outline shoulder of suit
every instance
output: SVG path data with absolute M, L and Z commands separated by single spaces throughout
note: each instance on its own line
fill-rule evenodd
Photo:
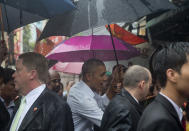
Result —
M 110 102 L 107 108 L 108 108 L 108 107 L 113 109 L 114 110 L 115 108 L 115 112 L 130 111 L 131 108 L 129 100 L 125 99 L 121 96 L 120 95 L 116 95 Z
M 54 91 L 47 90 L 44 95 L 43 97 L 43 101 L 47 102 L 48 103 L 52 102 L 53 103 L 65 103 L 63 99 L 59 96 L 57 96 L 59 95 L 53 92 Z

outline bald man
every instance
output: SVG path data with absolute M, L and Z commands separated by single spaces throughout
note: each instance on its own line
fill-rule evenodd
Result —
M 125 74 L 124 75 L 123 85 L 124 87 L 119 94 L 114 97 L 107 107 L 104 113 L 101 125 L 101 130 L 106 131 L 132 131 L 136 131 L 138 122 L 142 113 L 143 109 L 139 104 L 140 101 L 144 99 L 147 95 L 149 91 L 149 88 L 151 84 L 152 80 L 151 75 L 148 69 L 138 65 L 134 65 L 134 66 L 129 67 Z
M 61 82 L 60 75 L 57 71 L 50 70 L 49 73 L 49 77 L 48 88 L 53 91 L 57 93 L 59 92 L 61 85 L 60 86 Z

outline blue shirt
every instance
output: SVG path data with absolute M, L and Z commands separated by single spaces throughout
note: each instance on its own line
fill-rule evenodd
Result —
M 100 126 L 101 124 L 102 117 L 104 112 L 103 111 L 108 104 L 109 104 L 109 100 L 105 94 L 103 97 L 95 93 L 91 90 L 89 86 L 82 81 L 81 81 L 77 83 L 72 87 L 71 87 L 67 100 L 68 103 L 71 109 L 73 118 L 75 131 L 93 131 L 93 124 Z

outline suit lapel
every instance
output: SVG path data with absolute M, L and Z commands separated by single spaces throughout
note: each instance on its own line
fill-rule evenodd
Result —
M 47 91 L 46 87 L 39 97 L 33 104 L 28 111 L 21 124 L 19 128 L 19 131 L 25 130 L 27 127 L 37 115 L 42 109 L 43 107 L 43 103 L 44 99 L 43 99 L 45 94 Z
M 158 94 L 156 98 L 154 99 L 163 105 L 173 117 L 177 122 L 180 127 L 180 128 L 184 129 L 183 128 L 180 121 L 177 113 L 175 109 L 171 103 L 164 97 L 162 95 Z

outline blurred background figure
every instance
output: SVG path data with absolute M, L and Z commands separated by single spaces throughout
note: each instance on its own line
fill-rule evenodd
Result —
M 126 71 L 128 68 L 125 66 L 121 64 L 117 65 L 116 65 L 113 67 L 112 74 L 111 86 L 115 87 L 111 89 L 113 89 L 115 94 L 119 94 L 121 90 L 123 87 L 123 81 L 124 75 Z
M 69 93 L 70 88 L 76 83 L 72 80 L 69 81 L 67 81 L 65 89 L 63 92 L 63 96 L 66 101 L 67 99 L 67 97 Z
M 4 85 L 2 89 L 1 90 L 1 98 L 3 98 L 5 104 L 8 111 L 10 115 L 10 117 L 12 116 L 13 112 L 15 106 L 14 101 L 18 95 L 18 92 L 16 91 L 14 81 L 12 75 L 14 74 L 15 70 L 9 68 L 5 68 L 4 71 Z
M 64 87 L 62 83 L 60 83 L 60 87 L 58 93 L 59 96 L 63 97 L 63 94 L 62 96 L 64 89 Z
M 3 121 L 7 123 L 4 125 L 8 124 L 9 121 L 13 114 L 13 112 L 15 105 L 15 101 L 18 94 L 17 90 L 16 92 L 14 81 L 12 75 L 14 74 L 15 70 L 9 68 L 5 68 L 3 72 L 3 84 L 0 85 L 2 85 L 0 89 L 0 99 L 1 101 L 4 105 L 3 110 L 1 105 L 1 112 L 3 112 L 2 116 L 0 116 L 0 117 L 4 116 L 4 120 Z M 0 127 L 2 130 L 3 128 Z
M 59 92 L 61 84 L 60 74 L 56 71 L 50 70 L 49 73 L 49 78 L 50 76 L 49 80 L 48 85 L 47 87 L 51 90 L 57 93 Z
M 153 80 L 152 84 L 149 89 L 149 93 L 145 99 L 146 100 L 144 100 L 139 103 L 145 107 L 152 102 L 153 102 L 153 101 L 160 91 L 161 89 L 159 84 L 154 82 Z
M 128 61 L 128 67 L 129 67 L 133 65 L 134 64 L 130 61 L 129 63 Z

